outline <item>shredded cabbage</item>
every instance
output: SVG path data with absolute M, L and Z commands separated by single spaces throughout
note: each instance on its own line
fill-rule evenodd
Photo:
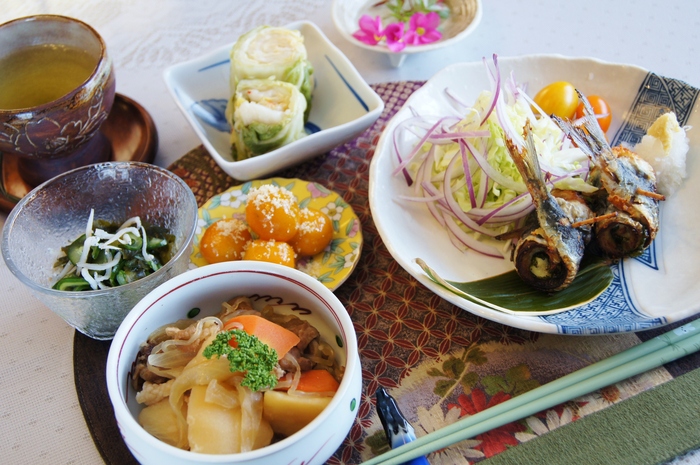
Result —
M 435 218 L 448 229 L 452 242 L 461 249 L 470 248 L 495 257 L 507 257 L 509 244 L 494 238 L 520 226 L 525 218 L 534 208 L 526 186 L 511 158 L 505 143 L 506 136 L 517 145 L 524 146 L 522 130 L 529 121 L 542 170 L 550 187 L 590 192 L 596 189 L 586 182 L 588 170 L 588 160 L 585 154 L 571 143 L 552 119 L 541 111 L 512 76 L 504 83 L 494 55 L 495 72 L 487 67 L 487 72 L 492 82 L 492 89 L 482 91 L 472 106 L 467 108 L 445 89 L 460 116 L 456 118 L 441 116 L 409 118 L 398 126 L 394 134 L 394 146 L 400 163 L 394 173 L 402 173 L 409 184 L 414 186 L 414 196 L 404 198 L 408 200 L 428 201 L 428 207 Z

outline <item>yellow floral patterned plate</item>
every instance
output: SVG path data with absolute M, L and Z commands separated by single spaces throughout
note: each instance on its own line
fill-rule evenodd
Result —
M 296 268 L 316 278 L 331 290 L 337 289 L 351 274 L 359 260 L 362 244 L 362 235 L 360 221 L 350 205 L 345 202 L 338 194 L 316 183 L 303 181 L 298 179 L 272 178 L 265 180 L 256 180 L 232 187 L 208 200 L 199 210 L 199 218 L 191 256 L 191 267 L 199 267 L 209 263 L 200 255 L 199 242 L 206 228 L 219 219 L 232 217 L 245 220 L 245 208 L 248 191 L 253 188 L 266 184 L 273 184 L 291 191 L 296 197 L 301 208 L 308 207 L 323 211 L 331 218 L 334 230 L 333 239 L 323 252 L 310 257 L 298 257 Z

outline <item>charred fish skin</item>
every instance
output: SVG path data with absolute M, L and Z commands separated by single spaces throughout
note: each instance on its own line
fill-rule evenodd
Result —
M 656 192 L 656 179 L 652 167 L 645 161 L 629 150 L 621 147 L 611 149 L 617 163 L 618 171 L 624 174 L 617 177 L 622 181 L 617 189 L 602 182 L 610 176 L 600 176 L 599 172 L 604 169 L 595 165 L 591 171 L 593 179 L 601 178 L 601 186 L 608 192 L 608 204 L 602 214 L 617 212 L 617 218 L 597 222 L 595 228 L 595 232 L 599 249 L 610 258 L 618 259 L 640 255 L 651 243 L 659 230 L 659 201 L 646 195 L 637 195 L 638 189 L 648 192 Z M 631 180 L 635 180 L 635 184 L 631 184 Z
M 516 245 L 513 258 L 516 271 L 523 280 L 534 288 L 547 292 L 559 291 L 571 284 L 577 273 L 583 256 L 585 245 L 581 232 L 571 226 L 571 222 L 556 200 L 548 190 L 541 171 L 529 126 L 525 127 L 526 146 L 521 150 L 506 138 L 506 144 L 511 156 L 523 179 L 532 197 L 539 226 L 523 235 Z
M 596 215 L 590 207 L 582 195 L 576 191 L 553 188 L 550 192 L 564 212 L 569 220 L 573 223 L 582 222 L 593 219 Z M 588 245 L 592 239 L 593 233 L 593 229 L 591 224 L 584 224 L 576 228 L 582 235 L 584 241 L 584 245 Z
M 589 182 L 607 192 L 607 200 L 597 213 L 603 215 L 610 213 L 618 213 L 617 217 L 604 221 L 597 222 L 594 228 L 598 251 L 613 259 L 639 255 L 650 245 L 659 229 L 659 200 L 639 192 L 656 193 L 656 179 L 653 168 L 645 161 L 632 152 L 622 147 L 611 148 L 597 122 L 589 103 L 580 92 L 579 99 L 584 103 L 585 114 L 581 128 L 558 117 L 553 117 L 559 126 L 591 160 L 591 168 Z

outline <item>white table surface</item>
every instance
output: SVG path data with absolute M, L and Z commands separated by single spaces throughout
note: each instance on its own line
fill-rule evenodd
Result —
M 161 72 L 170 65 L 193 58 L 219 46 L 233 42 L 242 33 L 260 24 L 281 25 L 304 19 L 313 21 L 353 62 L 369 83 L 402 80 L 425 80 L 444 67 L 455 62 L 480 60 L 485 55 L 513 56 L 540 53 L 593 57 L 612 62 L 634 64 L 658 73 L 700 87 L 700 17 L 696 0 L 668 0 L 663 2 L 647 0 L 593 0 L 582 2 L 547 0 L 484 0 L 484 16 L 478 28 L 465 40 L 447 48 L 408 57 L 401 68 L 391 68 L 387 56 L 362 49 L 346 42 L 335 29 L 330 16 L 331 0 L 69 0 L 0 0 L 0 23 L 31 14 L 60 14 L 75 17 L 93 26 L 104 37 L 114 61 L 117 74 L 117 92 L 137 100 L 150 112 L 157 126 L 160 142 L 155 164 L 167 166 L 200 143 L 176 107 L 164 85 Z M 74 330 L 31 295 L 0 260 L 0 463 L 96 464 L 102 461 L 85 424 L 74 387 L 72 353 Z M 697 463 L 699 454 L 690 455 L 673 463 Z M 0 213 L 0 227 L 7 217 Z

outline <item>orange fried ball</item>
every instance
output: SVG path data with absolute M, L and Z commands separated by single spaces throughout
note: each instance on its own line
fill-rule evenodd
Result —
M 309 208 L 305 208 L 300 211 L 300 224 L 296 236 L 289 242 L 297 253 L 302 256 L 310 256 L 322 252 L 330 242 L 333 236 L 333 229 L 332 220 L 324 213 L 319 210 Z
M 253 231 L 262 239 L 281 241 L 286 242 L 293 238 L 297 232 L 299 221 L 299 208 L 294 194 L 279 186 L 267 184 L 249 192 L 245 211 L 248 224 Z
M 296 264 L 295 254 L 293 248 L 285 242 L 270 240 L 264 240 L 258 239 L 250 242 L 246 248 L 243 257 L 244 260 L 253 260 L 270 262 L 288 266 L 294 268 Z
M 233 218 L 219 220 L 210 225 L 205 231 L 200 241 L 200 252 L 207 262 L 211 264 L 226 261 L 238 260 L 242 258 L 245 246 L 252 238 L 250 233 L 246 225 L 243 221 Z

